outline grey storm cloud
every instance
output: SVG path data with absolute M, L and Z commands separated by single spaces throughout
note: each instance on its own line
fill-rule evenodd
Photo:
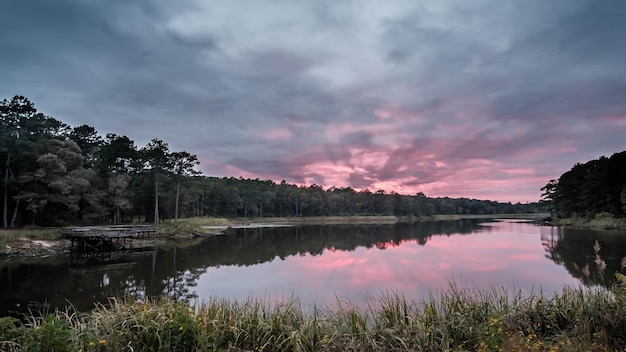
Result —
M 494 0 L 460 1 L 263 1 L 133 1 L 26 0 L 7 2 L 0 13 L 0 99 L 25 94 L 42 111 L 74 126 L 88 123 L 100 132 L 127 135 L 141 146 L 153 138 L 165 139 L 173 150 L 185 150 L 198 155 L 205 175 L 257 177 L 306 184 L 413 193 L 513 200 L 537 200 L 540 187 L 577 163 L 620 151 L 626 148 L 626 70 L 622 69 L 626 60 L 626 1 L 574 0 L 506 2 Z

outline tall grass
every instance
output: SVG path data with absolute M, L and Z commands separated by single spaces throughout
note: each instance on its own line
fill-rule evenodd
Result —
M 410 301 L 397 292 L 384 292 L 364 308 L 339 299 L 335 307 L 303 309 L 294 297 L 278 303 L 260 298 L 250 298 L 241 301 L 218 298 L 199 303 L 173 302 L 164 298 L 153 300 L 112 299 L 108 305 L 99 305 L 90 312 L 59 311 L 38 317 L 30 316 L 25 322 L 10 318 L 0 318 L 0 350 L 7 351 L 269 351 L 610 351 L 621 350 L 626 344 L 626 293 L 621 286 L 610 290 L 596 290 L 568 287 L 550 298 L 540 294 L 525 297 L 519 292 L 508 292 L 502 289 L 479 291 L 459 287 L 453 283 L 447 290 L 418 302 Z

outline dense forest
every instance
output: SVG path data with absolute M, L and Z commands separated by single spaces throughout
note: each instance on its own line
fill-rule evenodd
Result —
M 538 211 L 538 203 L 516 204 L 471 199 L 431 198 L 423 194 L 405 195 L 383 192 L 357 191 L 349 187 L 324 189 L 318 185 L 302 186 L 268 180 L 202 176 L 197 169 L 199 162 L 196 156 L 184 151 L 170 151 L 167 142 L 155 138 L 143 147 L 137 147 L 129 137 L 111 133 L 101 136 L 94 127 L 86 125 L 72 127 L 52 117 L 38 112 L 33 103 L 22 95 L 0 101 L 0 169 L 2 173 L 2 228 L 28 225 L 51 226 L 74 224 L 117 223 L 135 221 L 149 222 L 195 216 L 253 217 L 296 216 L 369 215 L 426 216 L 438 214 L 473 214 L 526 213 Z
M 548 184 L 542 188 L 542 201 L 550 204 L 559 217 L 592 217 L 600 213 L 609 213 L 617 217 L 624 217 L 626 213 L 626 151 L 616 153 L 608 158 L 603 156 L 598 159 L 589 161 L 583 164 L 577 163 L 568 171 L 561 175 L 558 180 L 550 180 Z

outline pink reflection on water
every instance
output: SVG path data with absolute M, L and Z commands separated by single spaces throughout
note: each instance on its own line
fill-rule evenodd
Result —
M 519 289 L 527 293 L 541 289 L 545 292 L 552 292 L 567 284 L 577 284 L 578 280 L 572 277 L 563 266 L 558 265 L 546 258 L 539 227 L 525 223 L 506 222 L 490 224 L 482 230 L 469 235 L 431 236 L 424 247 L 415 241 L 406 241 L 399 244 L 388 243 L 370 248 L 360 247 L 353 251 L 325 250 L 322 255 L 291 256 L 282 260 L 275 258 L 272 262 L 248 267 L 230 267 L 210 268 L 201 277 L 198 283 L 197 292 L 201 298 L 213 295 L 243 298 L 253 295 L 269 295 L 275 297 L 297 296 L 303 304 L 333 305 L 337 297 L 345 298 L 357 303 L 366 301 L 387 290 L 400 292 L 410 299 L 419 299 L 427 297 L 428 293 L 448 288 L 450 281 L 472 288 L 489 289 L 496 287 L 511 290 Z

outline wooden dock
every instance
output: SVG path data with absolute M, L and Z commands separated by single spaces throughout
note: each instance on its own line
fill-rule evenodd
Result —
M 63 231 L 64 236 L 71 241 L 70 253 L 100 253 L 131 249 L 133 245 L 133 239 L 141 238 L 142 239 L 151 238 L 156 234 L 156 230 L 153 226 L 143 225 L 129 226 L 131 225 L 115 226 L 103 227 L 99 226 L 91 227 L 78 227 L 68 228 Z

